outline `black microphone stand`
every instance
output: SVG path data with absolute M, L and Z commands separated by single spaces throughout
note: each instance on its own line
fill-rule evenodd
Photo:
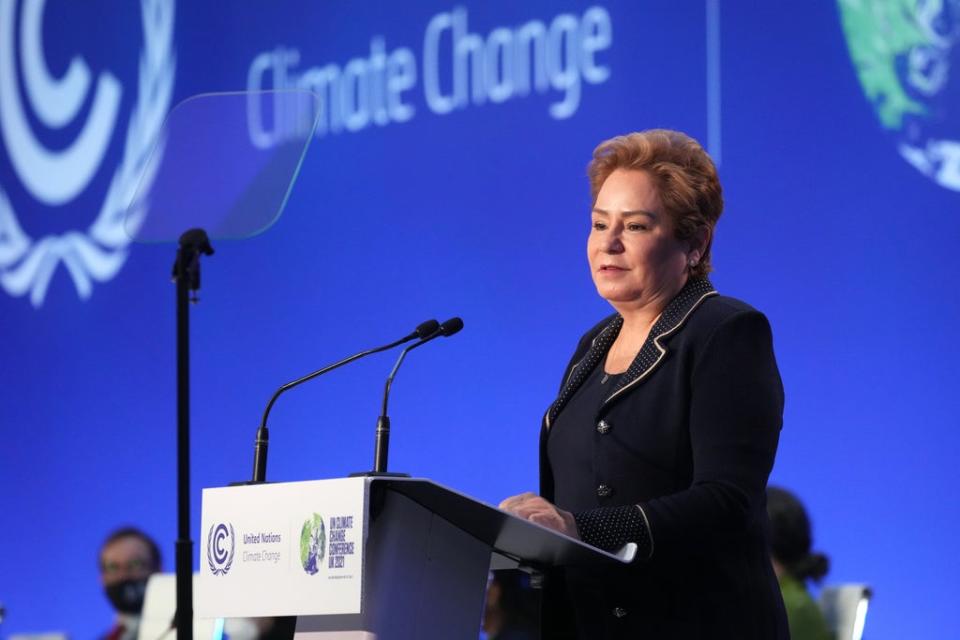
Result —
M 212 255 L 214 251 L 205 230 L 195 228 L 185 232 L 179 239 L 179 247 L 172 274 L 176 285 L 177 361 L 177 491 L 178 534 L 175 546 L 176 578 L 176 608 L 175 623 L 178 640 L 193 640 L 192 562 L 193 552 L 193 543 L 190 536 L 190 411 L 189 360 L 189 303 L 198 301 L 195 295 L 191 298 L 191 292 L 196 292 L 200 287 L 200 255 Z
M 267 427 L 267 420 L 271 409 L 281 394 L 308 381 L 334 370 L 361 358 L 390 349 L 416 338 L 425 339 L 438 331 L 439 325 L 436 321 L 431 319 L 418 325 L 414 332 L 400 339 L 383 346 L 367 350 L 343 359 L 282 386 L 273 394 L 266 407 L 259 427 L 256 434 L 254 455 L 253 478 L 251 482 L 238 484 L 257 484 L 266 482 L 266 476 L 267 454 L 269 442 L 269 431 Z
M 385 383 L 381 414 L 378 416 L 375 437 L 374 466 L 372 471 L 368 472 L 352 473 L 351 477 L 363 476 L 370 477 L 409 477 L 408 473 L 387 472 L 390 432 L 390 419 L 388 415 L 388 401 L 393 381 L 406 356 L 410 351 L 423 345 L 441 336 L 448 337 L 460 331 L 464 327 L 461 318 L 455 317 L 445 322 L 429 335 L 402 350 Z
M 312 379 L 366 356 L 392 348 L 410 339 L 410 335 L 402 339 L 381 347 L 371 349 L 349 357 L 281 386 L 270 399 L 266 407 L 255 437 L 255 442 L 253 472 L 252 482 L 245 484 L 260 484 L 266 482 L 267 455 L 269 443 L 269 430 L 267 426 L 267 420 L 271 409 L 281 394 Z
M 390 430 L 390 419 L 388 415 L 388 399 L 394 378 L 408 352 L 413 349 L 440 335 L 439 328 L 435 335 L 409 346 L 402 351 L 388 377 L 385 386 L 381 414 L 378 416 L 375 435 L 374 468 L 368 475 L 373 476 L 394 476 L 409 477 L 409 474 L 401 473 L 392 473 L 387 471 Z

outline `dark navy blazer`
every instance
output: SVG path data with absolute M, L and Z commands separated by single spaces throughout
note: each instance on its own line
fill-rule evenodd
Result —
M 766 317 L 742 301 L 718 295 L 707 279 L 691 279 L 662 313 L 637 356 L 597 411 L 593 425 L 582 425 L 592 431 L 592 469 L 578 477 L 565 476 L 567 494 L 557 506 L 575 512 L 618 505 L 639 505 L 651 544 L 641 547 L 639 559 L 626 569 L 601 572 L 570 569 L 547 576 L 544 593 L 543 638 L 581 637 L 586 639 L 617 638 L 777 640 L 788 638 L 785 613 L 766 547 L 765 483 L 773 464 L 782 422 L 783 390 L 773 352 L 771 332 Z M 583 335 L 564 376 L 559 395 L 544 417 L 540 441 L 541 496 L 556 503 L 555 483 L 546 451 L 552 425 L 576 389 L 605 358 L 624 321 L 614 314 Z

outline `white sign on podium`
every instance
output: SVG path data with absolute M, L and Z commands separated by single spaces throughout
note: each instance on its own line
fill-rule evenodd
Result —
M 359 614 L 361 610 L 367 509 L 364 477 L 344 479 L 203 489 L 203 512 L 199 544 L 200 572 L 196 608 L 198 617 L 251 617 L 289 615 Z
M 492 553 L 530 571 L 562 566 L 621 566 L 631 562 L 637 545 L 615 556 L 424 479 L 400 477 L 361 477 L 344 479 L 206 489 L 203 494 L 199 584 L 196 611 L 200 617 L 248 617 L 297 616 L 295 637 L 299 640 L 404 640 L 477 638 Z

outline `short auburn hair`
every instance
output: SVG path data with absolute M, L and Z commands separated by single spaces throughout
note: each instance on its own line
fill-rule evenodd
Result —
M 587 169 L 594 204 L 604 182 L 617 169 L 645 171 L 652 178 L 663 206 L 673 222 L 677 239 L 688 242 L 699 228 L 707 228 L 707 243 L 697 265 L 690 268 L 690 276 L 704 277 L 711 271 L 710 254 L 714 227 L 723 210 L 722 189 L 714 163 L 700 144 L 688 135 L 677 131 L 662 129 L 652 129 L 615 137 L 601 143 L 593 152 L 593 158 Z

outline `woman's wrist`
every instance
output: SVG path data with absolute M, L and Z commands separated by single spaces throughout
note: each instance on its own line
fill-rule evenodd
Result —
M 579 538 L 586 543 L 606 551 L 614 551 L 631 542 L 638 544 L 638 557 L 645 558 L 649 557 L 652 551 L 652 540 L 646 520 L 639 505 L 624 505 L 616 507 L 603 507 L 573 514 Z

